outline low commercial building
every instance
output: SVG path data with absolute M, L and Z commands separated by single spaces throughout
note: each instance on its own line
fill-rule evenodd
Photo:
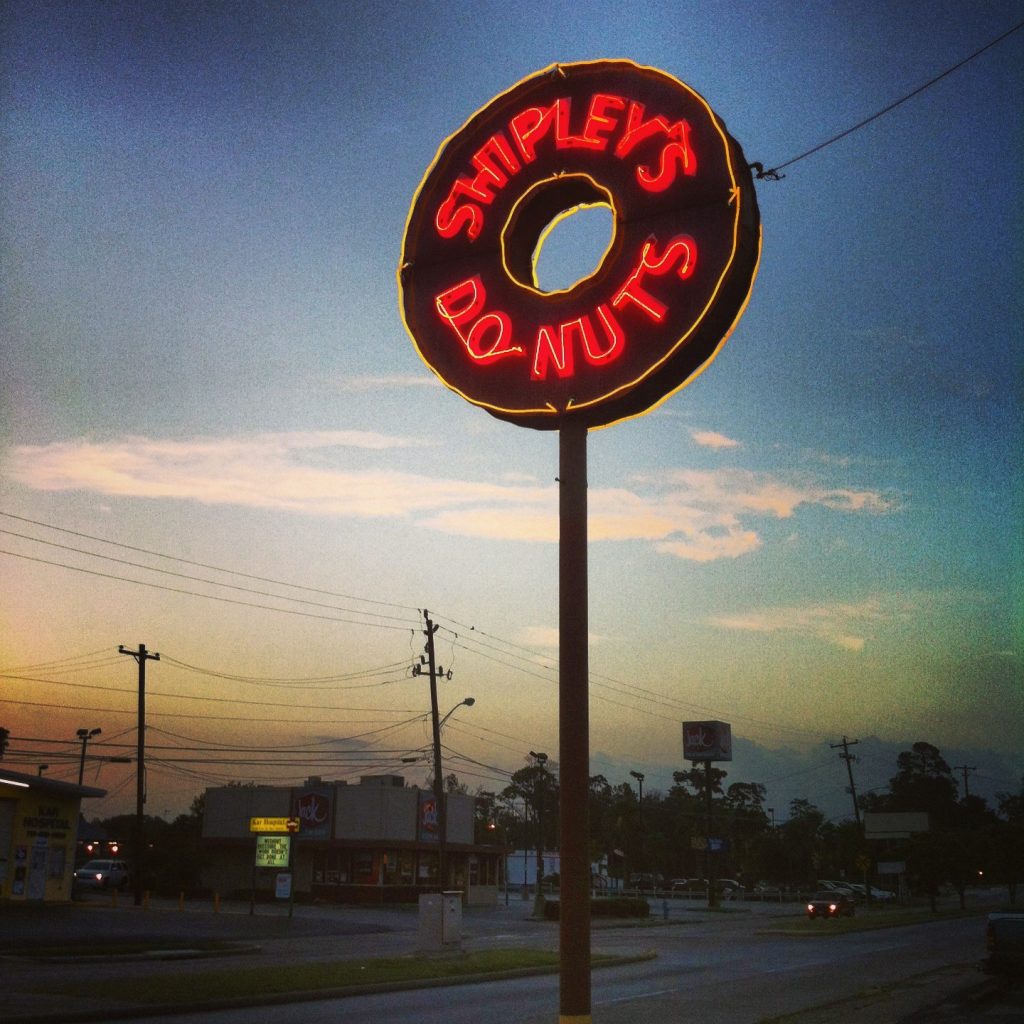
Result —
M 443 885 L 438 877 L 439 839 L 434 792 L 406 786 L 403 776 L 363 777 L 357 785 L 311 778 L 301 787 L 232 786 L 207 789 L 204 800 L 203 839 L 205 862 L 202 875 L 204 886 L 223 895 L 264 895 L 278 891 L 278 876 L 290 872 L 294 898 L 349 903 L 415 902 L 420 894 L 459 889 L 468 904 L 493 903 L 497 897 L 503 850 L 497 846 L 474 844 L 474 797 L 461 794 L 446 794 L 447 825 L 444 846 L 447 877 Z M 261 819 L 257 827 L 275 831 L 252 832 L 254 819 Z M 278 826 L 290 820 L 292 834 Z
M 0 898 L 21 901 L 57 902 L 70 900 L 75 863 L 76 837 L 82 799 L 106 796 L 106 790 L 64 782 L 39 775 L 30 775 L 9 771 L 0 766 Z

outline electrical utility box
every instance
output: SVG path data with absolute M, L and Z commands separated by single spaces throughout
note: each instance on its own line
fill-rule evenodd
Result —
M 462 912 L 462 891 L 446 892 L 439 894 L 424 894 L 419 896 L 419 948 L 424 951 L 458 950 L 461 944 Z

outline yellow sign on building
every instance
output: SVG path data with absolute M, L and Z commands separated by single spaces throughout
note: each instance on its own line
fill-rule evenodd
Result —
M 283 817 L 250 817 L 249 829 L 250 833 L 275 833 L 286 834 L 299 831 L 299 819 Z

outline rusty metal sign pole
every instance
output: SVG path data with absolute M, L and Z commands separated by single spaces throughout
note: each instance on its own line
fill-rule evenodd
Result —
M 590 938 L 589 781 L 589 693 L 587 538 L 587 426 L 567 418 L 559 429 L 559 504 L 560 526 L 559 570 L 559 721 L 560 839 L 560 1024 L 587 1024 L 591 1023 Z

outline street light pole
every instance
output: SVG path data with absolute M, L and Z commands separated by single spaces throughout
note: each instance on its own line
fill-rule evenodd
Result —
M 81 743 L 81 748 L 80 763 L 78 777 L 78 785 L 82 786 L 84 777 L 84 770 L 86 755 L 86 750 L 89 740 L 101 734 L 102 728 L 87 729 L 83 728 L 77 730 L 76 734 Z
M 705 764 L 706 829 L 707 833 L 706 864 L 708 888 L 708 909 L 716 909 L 719 905 L 714 854 L 712 847 L 713 818 L 712 769 L 712 763 L 709 759 Z
M 541 782 L 541 775 L 546 773 L 545 765 L 548 760 L 548 753 L 529 751 L 530 757 L 534 759 L 535 766 L 541 770 L 534 779 L 534 809 L 536 817 L 537 833 L 535 911 L 536 916 L 540 908 L 540 901 L 542 897 L 543 858 L 544 836 L 542 806 L 543 808 L 543 788 Z
M 639 817 L 639 850 L 640 854 L 638 867 L 641 874 L 644 870 L 644 834 L 643 811 L 643 784 L 645 777 L 643 773 L 635 771 L 630 771 L 630 775 L 637 781 L 639 793 L 638 801 Z

